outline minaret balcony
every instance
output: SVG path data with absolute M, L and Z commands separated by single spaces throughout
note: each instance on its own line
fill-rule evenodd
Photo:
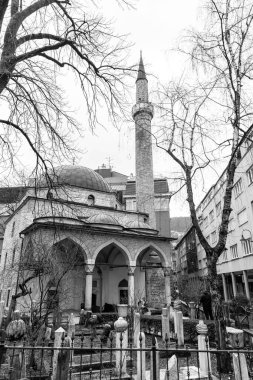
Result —
M 134 119 L 139 113 L 145 113 L 149 114 L 153 119 L 154 112 L 154 108 L 152 104 L 150 103 L 145 102 L 142 102 L 135 104 L 132 109 L 132 115 Z

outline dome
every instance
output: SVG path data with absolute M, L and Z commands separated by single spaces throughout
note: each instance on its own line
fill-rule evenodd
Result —
M 138 220 L 134 220 L 134 221 L 129 222 L 126 224 L 126 228 L 132 231 L 139 232 L 144 232 L 146 233 L 155 235 L 158 234 L 158 231 L 150 227 L 150 225 L 144 222 Z
M 117 219 L 110 215 L 108 214 L 101 213 L 90 216 L 88 219 L 87 219 L 84 221 L 94 226 L 97 226 L 109 228 L 123 229 L 122 227 L 117 220 Z
M 111 192 L 111 189 L 108 183 L 104 180 L 102 176 L 91 169 L 81 166 L 77 166 L 68 165 L 54 168 L 49 175 L 54 185 L 68 185 L 72 186 L 81 187 L 87 189 L 106 192 Z M 45 176 L 39 183 L 40 186 L 48 186 Z

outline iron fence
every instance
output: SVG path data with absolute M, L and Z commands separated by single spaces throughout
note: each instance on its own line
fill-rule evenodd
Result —
M 239 339 L 237 348 L 231 347 L 225 350 L 218 349 L 214 346 L 209 347 L 208 339 L 206 339 L 206 346 L 201 350 L 193 346 L 180 347 L 166 336 L 165 341 L 152 335 L 146 335 L 144 341 L 141 333 L 136 347 L 134 347 L 133 339 L 128 339 L 128 345 L 124 347 L 124 336 L 120 334 L 119 344 L 116 348 L 115 334 L 111 333 L 106 341 L 98 336 L 92 337 L 83 335 L 76 337 L 68 338 L 63 334 L 60 346 L 55 347 L 54 339 L 47 341 L 43 340 L 40 345 L 26 341 L 21 344 L 16 342 L 1 342 L 0 347 L 0 380 L 35 379 L 79 380 L 106 379 L 134 379 L 143 380 L 147 378 L 149 372 L 153 380 L 173 380 L 192 379 L 194 374 L 194 379 L 212 379 L 213 375 L 220 380 L 237 379 L 245 380 L 246 369 L 249 379 L 253 379 L 253 349 L 251 337 L 247 338 L 243 349 L 239 348 Z M 218 364 L 226 358 L 227 364 L 226 368 L 220 369 Z

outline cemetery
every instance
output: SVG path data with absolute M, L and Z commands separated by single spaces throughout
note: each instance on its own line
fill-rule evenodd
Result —
M 17 310 L 13 313 L 12 320 L 6 327 L 7 314 L 8 310 L 0 302 L 0 320 L 1 324 L 0 341 L 0 380 L 48 379 L 57 380 L 98 379 L 175 380 L 196 379 L 249 380 L 253 378 L 253 330 L 251 314 L 245 324 L 239 328 L 228 308 L 223 308 L 223 318 L 212 320 L 205 320 L 203 313 L 196 320 L 196 311 L 194 302 L 190 302 L 188 317 L 182 310 L 181 302 L 179 297 L 168 307 L 164 307 L 159 315 L 159 310 L 151 310 L 147 307 L 144 314 L 141 308 L 120 304 L 116 313 L 96 314 L 82 309 L 78 318 L 72 314 L 67 318 L 59 314 L 53 318 L 49 317 L 47 323 L 38 328 L 28 315 L 23 315 Z

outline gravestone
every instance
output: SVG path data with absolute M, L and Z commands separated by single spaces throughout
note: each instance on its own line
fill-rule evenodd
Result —
M 1 326 L 2 321 L 4 314 L 4 301 L 0 301 L 0 328 Z
M 71 338 L 74 333 L 75 335 L 75 322 L 74 315 L 72 312 L 69 317 L 68 324 L 68 328 L 67 335 Z
M 230 343 L 233 348 L 243 348 L 244 346 L 244 337 L 243 330 L 227 326 L 226 329 L 227 335 L 228 333 L 229 341 Z
M 61 347 L 63 334 L 65 334 L 65 330 L 61 327 L 59 327 L 55 332 L 54 347 L 57 348 Z M 57 373 L 59 350 L 55 349 L 54 351 L 53 358 L 53 369 L 52 380 L 56 380 L 57 378 Z
M 164 342 L 167 334 L 167 336 L 170 341 L 170 329 L 169 312 L 169 308 L 162 308 L 162 338 Z
M 211 359 L 209 351 L 209 340 L 207 334 L 208 334 L 208 330 L 207 326 L 204 322 L 203 320 L 200 320 L 198 326 L 197 324 L 196 328 L 198 335 L 198 350 L 201 351 L 208 351 L 206 352 L 198 352 L 199 361 L 199 365 L 201 373 L 208 377 L 210 374 L 210 377 L 212 372 L 211 365 Z
M 238 353 L 233 353 L 233 363 L 235 380 L 249 380 L 248 370 L 247 365 L 245 354 L 241 353 L 237 354 Z
M 176 328 L 177 332 L 177 336 L 178 346 L 180 347 L 184 346 L 184 334 L 183 319 L 183 315 L 181 311 L 175 311 L 176 317 L 176 321 L 177 325 Z
M 140 335 L 140 314 L 138 313 L 134 313 L 134 347 L 137 347 L 138 345 L 138 343 Z
M 146 292 L 147 302 L 149 306 L 149 307 L 160 308 L 166 303 L 165 294 L 165 282 L 164 273 L 162 268 L 150 268 L 146 270 L 146 285 L 147 283 Z
M 164 380 L 178 380 L 178 369 L 177 364 L 178 366 L 177 359 L 176 355 L 173 355 L 168 361 L 168 376 L 166 372 L 165 375 Z

